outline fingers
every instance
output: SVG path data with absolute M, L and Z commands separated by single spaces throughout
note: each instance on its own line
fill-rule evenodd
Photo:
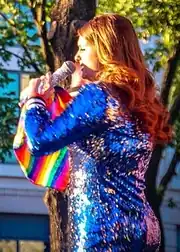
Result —
M 28 98 L 29 90 L 29 86 L 28 86 L 22 90 L 20 94 L 20 100 L 18 104 L 20 108 L 21 107 L 22 107 L 27 99 Z
M 51 82 L 51 78 L 52 76 L 50 72 L 48 72 L 45 77 L 45 83 L 44 87 L 45 91 L 51 88 L 52 87 Z
M 51 84 L 52 76 L 51 72 L 48 72 L 46 75 L 46 79 L 49 84 Z
M 52 75 L 49 71 L 45 76 L 42 76 L 42 80 L 44 81 L 43 84 L 43 94 L 44 98 L 48 99 L 48 98 L 53 96 L 54 94 L 54 89 L 52 85 L 51 86 Z
M 29 91 L 32 91 L 36 93 L 38 92 L 38 88 L 40 84 L 41 81 L 40 78 L 34 78 L 29 81 L 29 86 L 28 87 Z
M 38 93 L 40 94 L 44 94 L 51 86 L 51 73 L 47 73 L 46 75 L 42 75 L 40 78 L 40 81 L 38 89 Z
M 50 72 L 49 72 L 45 75 L 43 75 L 39 78 L 34 78 L 29 81 L 29 87 L 32 88 L 36 89 L 36 91 L 39 87 L 40 85 L 42 88 L 42 85 L 44 90 L 48 89 L 51 85 L 51 80 L 52 76 Z
M 37 87 L 39 84 L 41 80 L 39 79 L 41 78 L 32 78 L 29 82 L 29 86 L 31 87 L 34 86 L 32 87 Z
M 51 84 L 51 73 L 47 73 L 46 75 L 42 75 L 40 78 L 36 78 L 32 79 L 29 81 L 28 92 L 28 96 L 29 98 L 37 95 L 43 96 L 41 97 L 46 101 L 52 101 L 52 100 L 54 96 L 54 89 L 52 85 Z
M 41 81 L 45 81 L 44 80 L 46 76 L 44 75 L 43 74 L 40 78 Z

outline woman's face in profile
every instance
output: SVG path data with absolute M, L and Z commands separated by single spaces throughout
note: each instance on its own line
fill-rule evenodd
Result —
M 89 81 L 94 81 L 95 79 L 96 72 L 99 70 L 99 62 L 96 51 L 95 47 L 88 43 L 87 40 L 80 36 L 78 42 L 78 51 L 75 57 L 75 60 L 79 61 L 80 65 L 81 65 L 82 77 L 84 79 L 91 80 Z

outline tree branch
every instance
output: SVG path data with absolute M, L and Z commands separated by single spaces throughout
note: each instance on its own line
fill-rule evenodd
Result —
M 46 12 L 44 7 L 46 4 L 46 0 L 43 0 L 42 7 L 42 20 L 43 22 L 41 34 L 42 40 L 44 47 L 44 49 L 46 53 L 46 61 L 49 67 L 51 72 L 55 71 L 54 56 L 53 51 L 50 45 L 48 38 L 48 34 L 46 20 Z
M 19 42 L 19 43 L 24 50 L 24 51 L 26 55 L 30 61 L 30 65 L 34 68 L 37 73 L 42 74 L 43 74 L 36 63 L 33 60 L 31 54 L 28 50 L 27 47 Z M 0 14 L 8 23 L 11 27 L 13 27 L 16 33 L 16 35 L 22 36 L 21 35 L 21 33 L 17 28 L 15 24 L 16 23 L 11 22 L 3 13 L 0 13 Z
M 157 145 L 154 150 L 150 161 L 148 169 L 145 175 L 146 187 L 146 191 L 145 189 L 146 196 L 156 215 L 158 215 L 159 208 L 158 205 L 158 200 L 156 186 L 156 180 L 158 172 L 158 167 L 160 160 L 161 160 L 164 147 L 165 146 L 159 145 Z
M 169 121 L 171 125 L 173 125 L 177 118 L 179 114 L 180 110 L 180 94 L 178 94 L 176 98 L 175 99 L 175 100 L 170 110 L 170 117 Z
M 8 49 L 3 48 L 3 51 L 12 55 L 19 59 L 23 62 L 24 62 L 24 58 L 20 57 L 19 55 L 13 52 L 6 50 Z
M 14 22 L 12 22 L 12 20 L 7 18 L 5 14 L 4 13 L 0 12 L 0 16 L 7 22 L 12 26 L 14 26 Z
M 26 46 L 21 45 L 24 50 L 24 51 L 26 55 L 30 61 L 30 65 L 34 68 L 36 72 L 42 75 L 43 74 L 44 74 L 39 68 L 37 64 L 34 62 L 30 53 L 26 47 Z
M 35 25 L 36 25 L 38 35 L 41 36 L 41 25 L 38 23 L 40 23 L 38 19 L 39 19 L 39 18 L 38 14 L 37 16 L 38 8 L 37 6 L 34 6 L 34 2 L 32 1 L 30 2 L 29 3 L 29 7 L 31 11 Z
M 164 75 L 162 85 L 162 89 L 161 96 L 163 104 L 166 105 L 168 104 L 168 98 L 170 90 L 171 87 L 173 82 L 172 81 L 174 77 L 177 70 L 178 65 L 178 61 L 180 57 L 180 40 L 179 42 L 175 48 L 175 50 L 174 54 L 168 61 L 168 65 Z
M 41 4 L 36 5 L 35 9 L 34 6 L 31 4 L 30 8 L 33 16 L 35 25 L 36 25 L 39 37 L 41 41 L 43 56 L 49 68 L 48 71 L 49 69 L 52 73 L 55 70 L 54 57 L 53 51 L 49 42 L 48 37 L 47 27 L 46 18 L 46 13 L 45 8 L 46 4 L 46 0 L 43 0 Z
M 176 173 L 176 165 L 179 160 L 179 156 L 177 152 L 176 151 L 172 159 L 168 169 L 164 176 L 163 176 L 161 180 L 157 191 L 158 191 L 158 200 L 159 198 L 158 202 L 159 206 L 160 206 L 163 200 L 165 192 L 166 191 L 168 186 L 170 182 L 174 175 L 175 177 Z

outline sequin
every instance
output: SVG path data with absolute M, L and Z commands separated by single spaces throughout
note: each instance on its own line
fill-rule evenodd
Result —
M 27 112 L 25 122 L 25 127 L 29 141 L 29 146 L 34 155 L 39 155 L 51 152 L 68 145 L 72 164 L 69 184 L 67 189 L 69 197 L 68 215 L 69 217 L 69 247 L 68 251 L 79 252 L 83 251 L 114 252 L 119 251 L 124 252 L 158 251 L 160 240 L 160 234 L 159 225 L 144 195 L 145 185 L 144 177 L 152 152 L 152 143 L 149 135 L 141 130 L 142 122 L 130 114 L 120 100 L 113 96 L 113 91 L 101 84 L 88 84 L 81 88 L 78 94 L 69 105 L 62 115 L 53 122 L 48 120 L 48 115 L 46 109 L 41 107 L 32 108 Z

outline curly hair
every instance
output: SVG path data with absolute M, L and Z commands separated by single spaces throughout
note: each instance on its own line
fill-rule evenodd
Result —
M 139 118 L 143 123 L 143 129 L 150 133 L 153 139 L 154 143 L 168 143 L 172 137 L 172 129 L 168 122 L 169 118 L 169 114 L 166 108 L 164 107 L 156 93 L 156 86 L 152 75 L 148 70 L 145 64 L 143 55 L 141 51 L 138 39 L 134 29 L 129 19 L 115 14 L 105 14 L 95 17 L 78 30 L 78 35 L 84 37 L 91 45 L 95 47 L 100 64 L 100 70 L 97 74 L 97 79 L 105 83 L 113 83 L 124 93 L 123 97 L 126 97 L 123 102 L 125 102 L 129 110 Z

